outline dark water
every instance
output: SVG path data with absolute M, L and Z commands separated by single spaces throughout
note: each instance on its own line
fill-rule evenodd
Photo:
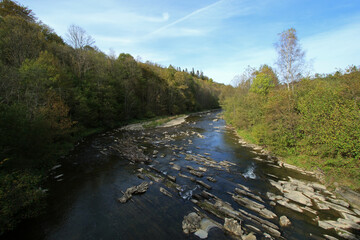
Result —
M 187 235 L 182 232 L 182 221 L 184 216 L 193 211 L 196 206 L 190 200 L 181 198 L 177 191 L 167 187 L 161 182 L 152 184 L 145 194 L 133 196 L 132 200 L 122 205 L 117 200 L 127 188 L 139 184 L 143 181 L 136 176 L 138 168 L 147 166 L 139 164 L 131 164 L 126 160 L 112 154 L 105 155 L 111 145 L 115 144 L 117 140 L 123 137 L 123 132 L 113 131 L 107 133 L 91 137 L 82 143 L 62 162 L 60 167 L 53 171 L 48 184 L 49 192 L 48 208 L 45 214 L 38 218 L 26 221 L 20 225 L 16 230 L 3 237 L 7 239 L 142 239 L 199 239 L 193 235 Z M 188 179 L 179 177 L 177 171 L 171 168 L 169 164 L 170 159 L 174 157 L 173 152 L 167 145 L 183 147 L 183 151 L 175 151 L 180 157 L 174 163 L 182 167 L 180 172 L 189 175 L 186 171 L 185 165 L 198 167 L 197 163 L 186 161 L 180 152 L 195 154 L 209 153 L 212 159 L 219 161 L 225 160 L 237 164 L 229 168 L 229 172 L 208 168 L 202 180 L 213 187 L 209 192 L 230 203 L 235 210 L 245 209 L 233 201 L 231 197 L 227 192 L 233 192 L 237 183 L 247 186 L 254 193 L 262 197 L 265 201 L 266 207 L 280 216 L 286 214 L 293 224 L 286 228 L 280 228 L 283 237 L 287 239 L 323 239 L 316 237 L 326 233 L 334 236 L 332 231 L 327 232 L 317 226 L 310 216 L 294 212 L 279 205 L 271 207 L 265 193 L 274 188 L 269 184 L 267 173 L 283 178 L 290 176 L 311 181 L 315 180 L 293 171 L 273 167 L 266 163 L 253 160 L 260 155 L 247 148 L 241 146 L 233 132 L 226 128 L 223 120 L 213 121 L 219 112 L 208 113 L 187 118 L 187 122 L 179 126 L 168 128 L 146 130 L 144 139 L 139 138 L 138 142 L 139 146 L 146 146 L 145 154 L 151 156 L 154 149 L 160 151 L 153 165 L 164 173 L 177 177 L 176 182 L 185 189 L 192 190 L 194 194 L 200 192 L 204 189 Z M 228 239 L 231 237 L 217 228 L 210 230 L 208 239 Z M 177 134 L 174 141 L 163 140 L 165 130 L 169 135 L 181 132 L 189 132 L 189 136 Z M 173 198 L 163 195 L 159 190 L 160 186 L 167 188 L 172 193 Z M 217 179 L 216 184 L 205 180 L 205 176 L 211 176 Z M 207 215 L 223 225 L 223 220 L 207 213 Z M 144 136 L 142 132 L 131 132 L 133 136 Z M 326 216 L 329 220 L 338 217 L 330 215 Z M 202 133 L 203 138 L 190 132 Z M 257 234 L 257 239 L 262 239 L 263 235 Z M 270 220 L 278 225 L 278 219 Z M 167 154 L 161 159 L 160 154 Z M 60 174 L 64 176 L 54 179 Z M 193 144 L 188 144 L 191 139 Z

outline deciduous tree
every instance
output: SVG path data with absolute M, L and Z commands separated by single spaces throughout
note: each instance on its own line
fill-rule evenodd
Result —
M 301 48 L 296 34 L 296 30 L 293 28 L 289 28 L 291 29 L 286 30 L 279 34 L 279 41 L 275 45 L 276 50 L 278 54 L 278 58 L 276 62 L 279 68 L 283 80 L 287 85 L 288 90 L 290 90 L 290 84 L 293 87 L 292 83 L 300 78 L 304 68 L 305 64 L 305 58 L 304 60 L 305 52 Z

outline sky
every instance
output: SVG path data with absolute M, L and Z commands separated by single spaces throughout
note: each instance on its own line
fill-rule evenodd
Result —
M 344 69 L 350 65 L 360 66 L 360 5 L 358 0 L 223 0 L 134 0 L 130 1 L 120 0 L 76 0 L 19 0 L 18 2 L 33 10 L 37 18 L 50 27 L 65 40 L 68 27 L 73 24 L 78 25 L 96 40 L 95 45 L 106 54 L 130 53 L 135 58 L 144 62 L 149 61 L 166 66 L 172 65 L 178 67 L 203 71 L 205 75 L 220 83 L 230 84 L 235 76 L 241 74 L 249 66 L 257 68 L 263 64 L 268 64 L 276 69 L 277 54 L 273 44 L 278 41 L 279 33 L 292 27 L 296 29 L 298 38 L 302 48 L 306 53 L 306 60 L 311 63 L 312 74 L 317 73 L 332 73 L 340 69 Z

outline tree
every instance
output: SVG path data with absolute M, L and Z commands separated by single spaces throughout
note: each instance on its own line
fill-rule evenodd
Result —
M 265 64 L 261 66 L 260 66 L 259 70 L 254 71 L 251 75 L 256 77 L 252 77 L 251 88 L 250 86 L 250 91 L 264 96 L 268 94 L 271 88 L 275 87 L 278 83 L 278 79 L 276 75 L 276 74 L 271 67 Z
M 289 28 L 291 29 L 286 30 L 279 34 L 279 41 L 275 45 L 276 50 L 278 54 L 278 58 L 276 64 L 278 65 L 279 69 L 284 81 L 287 85 L 288 90 L 290 90 L 290 86 L 291 84 L 293 89 L 292 83 L 300 78 L 302 72 L 305 65 L 305 59 L 304 61 L 305 52 L 301 48 L 296 35 L 296 30 L 293 28 Z
M 93 47 L 92 46 L 94 45 L 95 41 L 91 36 L 87 34 L 85 30 L 80 27 L 76 25 L 71 25 L 68 29 L 67 37 L 67 41 L 69 45 L 76 49 L 83 49 L 87 46 Z
M 0 58 L 4 64 L 19 67 L 25 59 L 29 59 L 36 58 L 44 45 L 44 38 L 41 32 L 40 28 L 37 24 L 27 21 L 20 17 L 11 15 L 8 15 L 0 19 Z
M 36 20 L 36 18 L 34 14 L 31 10 L 26 7 L 19 4 L 13 1 L 9 0 L 4 0 L 0 1 L 0 16 L 4 17 L 9 16 L 14 16 L 19 17 L 26 21 L 31 22 L 35 22 Z
M 74 48 L 73 57 L 73 64 L 74 70 L 76 74 L 79 79 L 83 78 L 85 74 L 90 68 L 89 64 L 90 64 L 88 52 L 94 50 L 94 45 L 95 41 L 91 36 L 87 34 L 85 30 L 80 27 L 75 25 L 71 25 L 68 29 L 67 38 L 67 43 L 70 45 Z
M 267 95 L 272 87 L 276 86 L 275 85 L 271 76 L 267 74 L 263 73 L 259 73 L 253 80 L 253 82 L 251 85 L 250 91 L 261 95 Z

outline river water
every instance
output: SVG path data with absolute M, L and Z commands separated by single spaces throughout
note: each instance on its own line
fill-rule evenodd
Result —
M 195 207 L 220 224 L 224 224 L 224 219 L 219 218 L 197 206 L 191 199 L 192 194 L 198 194 L 205 190 L 230 204 L 236 210 L 241 209 L 255 215 L 259 214 L 235 202 L 229 193 L 233 193 L 235 188 L 243 186 L 262 199 L 265 207 L 278 216 L 267 220 L 278 226 L 283 239 L 325 239 L 324 235 L 332 236 L 341 239 L 333 229 L 327 230 L 319 227 L 315 217 L 334 221 L 341 215 L 333 210 L 322 211 L 316 208 L 317 215 L 296 212 L 278 204 L 271 204 L 266 192 L 276 193 L 277 189 L 270 184 L 270 180 L 285 180 L 290 177 L 304 181 L 317 181 L 313 178 L 268 162 L 254 160 L 267 158 L 252 149 L 242 146 L 232 130 L 225 127 L 225 121 L 218 118 L 219 111 L 191 115 L 184 123 L 174 127 L 125 132 L 116 130 L 89 137 L 75 148 L 67 157 L 62 160 L 61 165 L 50 173 L 48 204 L 45 215 L 23 222 L 17 229 L 4 237 L 8 239 L 173 239 L 199 239 L 194 234 L 187 235 L 182 232 L 182 223 L 184 216 L 193 211 Z M 151 173 L 163 177 L 167 175 L 176 176 L 176 185 L 182 189 L 174 189 L 163 181 L 156 182 L 145 176 L 144 180 L 137 176 L 139 167 L 151 171 L 148 165 L 139 163 L 132 164 L 127 160 L 112 152 L 110 147 L 129 135 L 142 151 L 154 161 L 150 164 L 161 173 Z M 195 168 L 202 167 L 198 162 L 186 160 L 188 155 L 206 157 L 217 162 L 226 161 L 234 164 L 227 164 L 226 170 L 214 167 L 205 166 L 206 170 L 203 177 L 191 176 L 186 166 Z M 117 200 L 127 188 L 139 184 L 144 181 L 153 182 L 146 193 L 134 196 L 124 205 Z M 209 231 L 208 239 L 232 239 L 229 234 L 218 228 L 214 228 Z M 242 225 L 249 224 L 255 226 L 260 232 L 253 231 L 258 239 L 266 239 L 263 233 L 267 231 L 261 226 L 244 219 Z M 279 227 L 279 218 L 285 214 L 293 224 L 287 227 Z M 179 173 L 202 181 L 211 186 L 211 189 L 207 189 L 188 178 L 179 176 Z M 166 196 L 159 191 L 160 186 L 167 189 L 173 197 Z M 206 177 L 213 177 L 217 182 L 208 181 Z M 355 236 L 358 232 L 353 229 L 349 229 Z M 152 155 L 154 150 L 158 151 L 156 158 Z M 180 167 L 180 170 L 173 169 L 174 164 Z M 244 228 L 248 233 L 254 230 Z

